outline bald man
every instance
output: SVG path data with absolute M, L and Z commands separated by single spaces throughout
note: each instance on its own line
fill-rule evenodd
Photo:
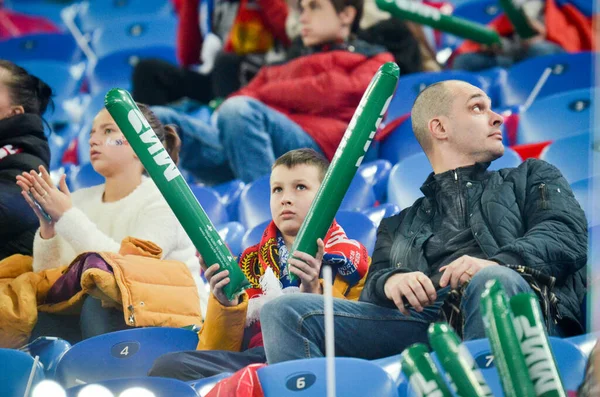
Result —
M 465 340 L 485 337 L 480 308 L 480 298 L 487 280 L 499 279 L 509 296 L 524 292 L 535 292 L 539 299 L 549 334 L 565 336 L 583 332 L 580 305 L 586 291 L 587 221 L 567 182 L 556 168 L 543 161 L 529 159 L 516 168 L 488 171 L 489 163 L 504 154 L 501 131 L 502 117 L 491 110 L 491 100 L 481 89 L 460 81 L 445 81 L 428 87 L 416 98 L 412 111 L 413 130 L 434 170 L 421 187 L 424 196 L 397 215 L 383 220 L 380 225 L 369 274 L 359 303 L 334 299 L 336 355 L 373 359 L 397 354 L 412 343 L 427 341 L 426 327 L 433 321 L 448 321 Z M 324 355 L 323 297 L 309 294 L 295 294 L 279 298 L 266 304 L 260 315 L 267 358 L 269 363 Z

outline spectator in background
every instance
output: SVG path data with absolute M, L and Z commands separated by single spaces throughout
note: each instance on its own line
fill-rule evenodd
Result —
M 374 0 L 365 0 L 363 14 L 360 23 L 360 28 L 357 34 L 358 38 L 369 43 L 384 46 L 394 57 L 396 62 L 400 68 L 402 75 L 423 71 L 440 70 L 439 66 L 431 68 L 429 51 L 425 50 L 428 46 L 420 25 L 393 18 L 389 13 L 378 8 Z M 286 30 L 290 38 L 300 37 L 301 26 L 298 19 L 299 15 L 297 2 L 289 1 L 290 14 L 286 23 Z
M 15 254 L 31 255 L 35 231 L 37 227 L 37 219 L 22 199 L 19 187 L 14 184 L 15 177 L 22 172 L 41 166 L 48 166 L 50 159 L 50 152 L 44 129 L 42 117 L 51 99 L 52 91 L 48 85 L 22 68 L 7 60 L 0 60 L 0 260 Z
M 303 147 L 314 149 L 331 159 L 364 92 L 375 73 L 382 64 L 394 59 L 383 47 L 368 44 L 355 38 L 362 15 L 363 0 L 301 0 L 301 34 L 303 45 L 301 55 L 282 64 L 263 67 L 257 76 L 244 88 L 235 93 L 217 109 L 215 125 L 211 125 L 166 108 L 154 108 L 161 121 L 182 126 L 182 166 L 200 179 L 214 178 L 220 166 L 230 168 L 236 178 L 249 182 L 269 173 L 276 158 L 290 150 Z M 225 174 L 217 175 L 223 181 L 232 176 Z
M 164 61 L 155 59 L 141 60 L 133 71 L 133 96 L 137 101 L 152 105 L 165 105 L 186 97 L 206 104 L 213 99 L 227 96 L 246 84 L 257 72 L 264 62 L 265 54 L 276 45 L 288 45 L 289 41 L 285 31 L 285 23 L 288 13 L 285 0 L 212 0 L 208 2 L 213 8 L 212 14 L 205 16 L 210 25 L 210 32 L 203 38 L 200 23 L 199 0 L 174 0 L 179 19 L 177 35 L 177 55 L 181 66 L 173 65 Z
M 317 239 L 318 251 L 314 257 L 304 253 L 296 253 L 289 261 L 289 269 L 297 278 L 292 280 L 288 271 L 288 258 L 298 232 L 321 184 L 329 164 L 324 157 L 311 149 L 298 149 L 286 153 L 275 162 L 270 179 L 270 207 L 273 220 L 267 227 L 259 243 L 246 249 L 239 259 L 239 265 L 252 286 L 245 293 L 229 302 L 222 289 L 230 282 L 228 270 L 220 271 L 218 263 L 210 266 L 205 274 L 210 283 L 211 291 L 205 323 L 199 335 L 198 350 L 168 354 L 158 358 L 150 372 L 151 376 L 172 377 L 186 381 L 199 379 L 227 372 L 234 372 L 250 364 L 266 362 L 259 319 L 260 308 L 268 301 L 282 295 L 282 287 L 286 293 L 322 294 L 321 263 L 332 265 L 335 278 L 332 289 L 335 296 L 343 299 L 356 300 L 360 294 L 370 261 L 366 249 L 360 242 L 348 239 L 342 227 L 334 221 L 323 241 Z M 267 269 L 274 271 L 269 276 Z
M 530 39 L 521 39 L 516 33 L 508 18 L 504 14 L 489 25 L 503 37 L 502 46 L 498 48 L 481 46 L 476 43 L 468 41 L 459 48 L 453 57 L 452 68 L 473 71 L 482 70 L 498 66 L 507 68 L 525 59 L 564 52 L 591 51 L 593 46 L 592 41 L 592 27 L 591 18 L 586 17 L 572 5 L 559 6 L 554 0 L 525 0 L 522 6 L 530 25 L 538 34 Z
M 177 260 L 187 265 L 198 287 L 201 300 L 207 295 L 200 277 L 200 267 L 195 248 L 151 178 L 144 176 L 144 168 L 107 110 L 102 109 L 94 120 L 90 136 L 90 157 L 93 168 L 106 179 L 105 184 L 79 190 L 71 194 L 62 175 L 58 189 L 53 184 L 45 168 L 40 166 L 41 177 L 36 170 L 17 176 L 17 183 L 22 190 L 22 195 L 38 217 L 40 227 L 35 235 L 33 255 L 33 272 L 70 264 L 77 256 L 85 252 L 119 252 L 121 241 L 129 236 L 153 242 L 162 249 L 163 259 Z M 57 336 L 72 342 L 93 336 L 126 328 L 123 312 L 113 308 L 102 308 L 100 300 L 87 296 L 80 315 L 70 316 L 45 313 L 38 313 L 38 321 L 32 333 L 32 339 L 45 335 Z M 170 126 L 163 126 L 145 105 L 138 105 L 158 137 L 173 160 L 177 162 L 180 143 L 176 131 Z M 47 220 L 29 196 L 28 191 L 51 218 Z

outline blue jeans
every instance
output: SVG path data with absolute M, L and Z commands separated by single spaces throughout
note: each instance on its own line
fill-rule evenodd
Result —
M 387 308 L 368 303 L 334 299 L 334 327 L 336 356 L 348 356 L 367 359 L 377 359 L 401 353 L 406 347 L 417 342 L 428 343 L 427 330 L 430 323 L 439 320 L 439 310 L 447 295 L 447 288 L 438 291 L 438 297 L 434 305 L 419 313 L 411 309 L 411 317 L 404 316 L 396 309 Z M 324 356 L 325 345 L 323 299 L 320 295 L 306 294 L 295 294 L 284 296 L 266 304 L 261 311 L 261 324 L 267 359 L 270 364 L 290 360 Z M 529 284 L 515 271 L 501 266 L 490 266 L 476 273 L 467 287 L 461 303 L 464 319 L 463 335 L 465 340 L 483 338 L 485 334 L 480 308 L 480 297 L 488 280 L 497 279 L 502 283 L 508 296 L 531 291 Z M 548 332 L 555 335 L 557 330 L 553 329 Z
M 252 98 L 240 96 L 227 99 L 218 109 L 215 121 L 210 124 L 164 107 L 151 108 L 164 124 L 174 124 L 179 127 L 182 140 L 182 147 L 180 155 L 182 167 L 193 173 L 200 179 L 204 180 L 217 172 L 222 178 L 215 183 L 227 181 L 226 169 L 230 167 L 234 177 L 247 183 L 269 173 L 276 158 L 291 150 L 301 148 L 312 148 L 321 152 L 315 141 L 297 124 L 283 114 Z
M 560 46 L 552 42 L 543 40 L 531 44 L 523 51 L 514 56 L 510 56 L 502 54 L 494 54 L 483 52 L 476 52 L 461 54 L 455 58 L 452 65 L 453 69 L 461 70 L 476 71 L 488 69 L 494 67 L 499 67 L 508 68 L 514 64 L 529 58 L 565 52 Z

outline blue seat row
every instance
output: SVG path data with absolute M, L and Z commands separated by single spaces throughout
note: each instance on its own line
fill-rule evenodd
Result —
M 117 394 L 130 387 L 141 387 L 157 392 L 169 387 L 185 396 L 203 395 L 220 380 L 231 374 L 224 374 L 211 378 L 187 383 L 159 378 L 146 378 L 147 373 L 155 359 L 165 353 L 195 349 L 197 342 L 197 333 L 188 330 L 173 328 L 143 328 L 115 332 L 85 340 L 64 351 L 53 351 L 58 354 L 56 374 L 45 377 L 55 380 L 68 390 L 68 395 L 75 395 L 87 384 L 99 383 Z M 377 360 L 369 361 L 350 358 L 335 358 L 337 395 L 359 396 L 368 395 L 403 397 L 415 395 L 401 371 L 400 354 Z M 305 396 L 324 395 L 326 386 L 325 369 L 325 358 L 292 361 L 264 367 L 257 372 L 265 396 Z M 590 334 L 567 339 L 551 337 L 550 342 L 566 390 L 576 390 L 583 378 L 585 365 L 591 349 L 597 340 L 599 334 Z M 0 349 L 0 395 L 18 395 L 13 393 L 23 392 L 32 369 L 34 374 L 33 386 L 45 378 L 41 363 L 34 367 L 34 360 L 31 355 L 16 350 Z M 502 395 L 500 382 L 487 338 L 463 342 L 465 346 L 476 361 L 494 395 Z M 439 367 L 435 352 L 432 357 Z M 36 352 L 44 354 L 43 349 Z

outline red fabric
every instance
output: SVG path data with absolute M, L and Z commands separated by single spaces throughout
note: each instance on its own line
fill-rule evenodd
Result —
M 263 14 L 260 8 L 252 7 L 248 7 L 248 0 L 239 0 L 239 8 L 225 44 L 224 49 L 227 52 L 237 53 L 239 55 L 243 55 L 253 53 L 266 53 L 273 45 L 274 40 L 273 36 L 264 22 Z
M 184 67 L 200 63 L 200 56 L 202 41 L 198 8 L 199 8 L 199 0 L 175 0 L 177 10 L 179 19 L 177 30 L 177 57 L 181 65 Z
M 180 63 L 184 67 L 200 63 L 200 57 L 203 39 L 200 32 L 199 0 L 173 0 L 174 6 L 179 18 L 177 33 L 177 57 Z M 285 0 L 258 0 L 260 7 L 255 10 L 250 7 L 245 7 L 246 0 L 242 0 L 240 5 L 234 29 L 242 24 L 244 29 L 255 26 L 254 21 L 260 18 L 260 23 L 268 27 L 267 31 L 257 30 L 260 40 L 266 40 L 265 36 L 271 34 L 285 45 L 290 44 L 286 33 L 285 24 L 288 14 L 288 8 Z M 233 51 L 235 46 L 229 37 L 224 47 L 225 51 Z
M 545 17 L 546 39 L 556 43 L 562 47 L 565 51 L 570 52 L 590 51 L 597 47 L 593 41 L 592 26 L 592 21 L 593 17 L 588 17 L 571 4 L 560 6 L 556 4 L 555 0 L 546 0 L 545 9 Z M 512 34 L 514 30 L 510 22 L 503 13 L 487 26 L 497 31 L 502 36 L 508 36 Z M 463 53 L 476 52 L 481 51 L 481 45 L 475 42 L 466 40 L 455 52 L 453 56 Z
M 291 43 L 286 31 L 286 21 L 288 17 L 289 11 L 286 1 L 278 0 L 258 0 L 263 17 L 263 22 L 269 27 L 271 32 L 277 40 L 279 40 L 285 47 Z
M 280 270 L 278 261 L 277 228 L 272 220 L 265 230 L 259 243 L 246 249 L 240 257 L 239 264 L 244 274 L 251 284 L 251 288 L 245 290 L 249 298 L 262 294 L 259 280 L 267 268 L 271 267 L 276 277 L 280 278 Z M 342 252 L 344 256 L 352 261 L 360 276 L 359 281 L 366 273 L 369 266 L 369 261 L 368 254 L 365 247 L 358 241 L 348 239 L 342 227 L 334 220 L 324 239 L 325 248 L 325 252 Z
M 410 113 L 401 116 L 391 121 L 385 125 L 382 129 L 378 131 L 375 137 L 375 141 L 383 141 L 397 128 L 410 117 Z
M 539 158 L 540 155 L 544 148 L 548 146 L 553 141 L 545 141 L 543 142 L 538 142 L 536 143 L 511 146 L 511 149 L 515 150 L 519 155 L 523 161 L 527 160 L 529 158 Z
M 218 382 L 208 394 L 206 394 L 206 397 L 264 397 L 264 396 L 257 372 L 261 368 L 267 365 L 265 364 L 252 364 L 238 371 L 229 377 Z
M 390 53 L 381 53 L 369 58 L 364 55 L 342 50 L 334 50 L 300 57 L 281 65 L 263 67 L 258 74 L 248 85 L 231 96 L 245 95 L 255 98 L 284 114 L 303 128 L 317 143 L 327 157 L 332 158 L 362 96 L 375 73 L 382 64 L 394 60 Z
M 13 37 L 17 37 L 30 34 L 45 33 L 53 33 L 61 31 L 56 25 L 47 19 L 42 17 L 32 16 L 20 13 L 4 8 L 3 9 L 0 4 L 0 40 L 9 39 Z
M 507 115 L 503 115 L 504 119 L 504 124 L 507 137 L 509 145 L 513 145 L 516 143 L 518 126 L 519 120 L 519 113 L 511 113 Z
M 9 144 L 2 147 L 0 147 L 0 161 L 9 156 L 12 155 L 22 152 L 22 149 Z
M 590 51 L 596 48 L 594 41 L 594 35 L 592 29 L 592 18 L 586 16 L 573 5 L 569 4 L 560 7 L 552 0 L 547 0 L 545 13 L 546 21 L 552 21 L 546 23 L 547 27 L 547 39 L 558 44 L 568 52 Z
M 77 139 L 73 139 L 63 154 L 63 156 L 61 160 L 61 164 L 79 164 L 78 155 L 78 141 Z

